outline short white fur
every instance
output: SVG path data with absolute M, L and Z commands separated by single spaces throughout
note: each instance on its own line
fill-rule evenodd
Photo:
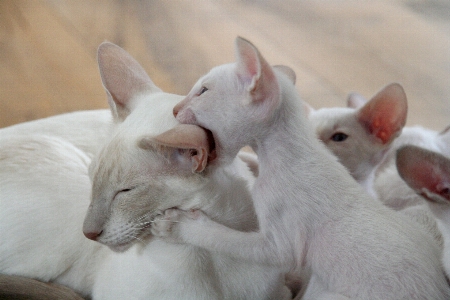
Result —
M 328 151 L 318 141 L 304 116 L 300 99 L 291 80 L 277 69 L 272 69 L 252 44 L 240 37 L 236 41 L 236 52 L 237 62 L 216 67 L 198 81 L 188 95 L 174 110 L 178 120 L 184 123 L 197 124 L 211 130 L 214 136 L 220 161 L 231 161 L 242 146 L 250 145 L 259 157 L 259 175 L 251 192 L 259 222 L 259 232 L 240 232 L 217 223 L 200 211 L 186 212 L 179 210 L 169 210 L 154 223 L 152 228 L 154 233 L 172 240 L 182 241 L 264 264 L 270 264 L 286 272 L 292 270 L 298 274 L 304 271 L 311 272 L 311 279 L 303 299 L 448 299 L 450 294 L 440 262 L 439 251 L 428 236 L 420 232 L 417 225 L 370 198 Z M 171 224 L 167 220 L 178 221 Z

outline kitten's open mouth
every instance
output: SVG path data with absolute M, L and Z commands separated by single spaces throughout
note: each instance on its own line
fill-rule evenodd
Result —
M 208 159 L 208 163 L 210 163 L 216 159 L 217 157 L 216 141 L 215 141 L 213 133 L 209 130 L 205 128 L 200 126 L 205 132 L 206 133 L 209 146 L 209 152 Z

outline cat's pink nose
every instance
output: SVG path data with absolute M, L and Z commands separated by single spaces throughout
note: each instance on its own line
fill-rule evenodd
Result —
M 99 231 L 101 232 L 83 232 L 85 236 L 89 239 L 96 241 L 99 236 L 100 236 L 103 231 Z

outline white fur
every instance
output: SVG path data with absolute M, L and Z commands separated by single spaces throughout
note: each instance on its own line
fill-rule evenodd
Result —
M 4 274 L 20 275 L 46 281 L 52 281 L 69 286 L 83 295 L 88 295 L 92 288 L 95 270 L 104 255 L 100 253 L 100 246 L 86 239 L 82 233 L 82 222 L 89 203 L 90 185 L 88 174 L 88 166 L 111 127 L 111 114 L 109 110 L 98 110 L 69 113 L 7 127 L 0 130 L 0 220 L 0 272 Z
M 218 162 L 230 161 L 242 146 L 250 145 L 259 157 L 259 176 L 256 180 L 252 193 L 260 230 L 256 232 L 240 232 L 214 222 L 200 211 L 188 212 L 172 209 L 153 222 L 153 232 L 169 239 L 182 241 L 276 267 L 285 272 L 293 270 L 298 274 L 302 271 L 311 272 L 311 280 L 303 299 L 449 299 L 450 293 L 439 259 L 439 251 L 430 238 L 420 231 L 414 223 L 392 211 L 363 193 L 361 188 L 331 154 L 320 145 L 304 116 L 300 99 L 291 81 L 283 74 L 271 68 L 253 45 L 239 37 L 236 41 L 237 63 L 224 65 L 215 68 L 197 82 L 189 94 L 174 110 L 180 122 L 197 124 L 212 131 L 218 148 Z
M 450 277 L 450 158 L 444 156 L 439 153 L 415 146 L 407 145 L 398 150 L 396 165 L 401 176 L 411 188 L 425 199 L 436 219 L 444 241 L 444 247 L 442 259 L 448 277 Z
M 438 147 L 436 132 L 419 127 L 406 127 L 400 135 L 406 119 L 407 103 L 405 94 L 400 84 L 389 84 L 369 100 L 356 93 L 350 94 L 347 99 L 347 107 L 320 108 L 316 110 L 308 106 L 308 116 L 316 134 L 325 145 L 349 171 L 352 176 L 360 183 L 369 194 L 383 203 L 418 222 L 424 230 L 433 236 L 439 246 L 442 246 L 442 239 L 435 220 L 430 210 L 421 197 L 408 187 L 399 176 L 395 164 L 395 152 L 402 144 L 411 143 L 426 145 L 435 149 Z M 390 137 L 386 142 L 376 136 L 379 131 L 373 131 L 375 121 L 389 133 Z M 336 140 L 332 138 L 339 134 L 343 138 Z M 375 190 L 374 185 L 375 178 L 377 183 Z M 371 116 L 379 114 L 376 118 Z M 384 113 L 389 110 L 389 114 Z
M 0 273 L 20 275 L 63 284 L 74 289 L 85 296 L 92 295 L 94 299 L 287 299 L 291 296 L 284 283 L 284 274 L 265 266 L 256 265 L 222 254 L 209 252 L 192 246 L 170 244 L 152 237 L 146 228 L 147 217 L 162 209 L 177 206 L 187 209 L 199 208 L 209 212 L 218 221 L 238 230 L 253 230 L 257 224 L 248 186 L 253 183 L 253 176 L 245 163 L 238 159 L 232 164 L 199 174 L 185 168 L 181 154 L 175 162 L 156 149 L 141 149 L 138 143 L 143 137 L 151 137 L 170 129 L 178 123 L 172 115 L 172 107 L 180 100 L 180 96 L 163 93 L 151 81 L 139 65 L 125 51 L 114 45 L 106 43 L 99 58 L 100 68 L 110 102 L 111 111 L 80 112 L 58 116 L 13 126 L 0 131 L 0 238 Z M 94 242 L 82 236 L 89 224 L 100 224 L 105 232 Z M 93 180 L 92 205 L 87 216 L 91 186 L 88 175 L 88 166 L 95 155 L 91 170 Z M 134 188 L 132 192 L 117 196 L 113 193 L 123 185 Z M 124 253 L 114 253 L 105 244 L 116 251 L 130 249 Z M 236 198 L 244 198 L 239 204 L 231 200 Z M 127 103 L 117 101 L 125 95 Z M 110 229 L 117 230 L 107 237 Z
M 342 164 L 348 169 L 350 173 L 367 191 L 371 196 L 376 197 L 376 193 L 373 189 L 373 182 L 376 168 L 395 139 L 400 133 L 406 121 L 407 109 L 407 99 L 402 87 L 398 84 L 394 83 L 385 87 L 369 100 L 365 100 L 361 95 L 354 93 L 348 96 L 346 108 L 335 107 L 316 109 L 308 108 L 308 116 L 318 137 L 337 157 Z
M 450 143 L 446 142 L 446 138 L 450 135 L 449 133 L 444 134 L 440 134 L 436 131 L 424 128 L 420 126 L 405 127 L 402 133 L 395 141 L 378 168 L 377 167 L 374 183 L 374 188 L 380 200 L 387 205 L 397 210 L 416 205 L 423 204 L 423 199 L 419 196 L 402 180 L 398 174 L 395 162 L 395 155 L 397 150 L 404 145 L 415 145 L 433 151 L 440 153 L 448 153 L 447 147 Z
M 90 172 L 92 179 L 92 200 L 83 227 L 85 234 L 97 233 L 96 240 L 116 251 L 129 250 L 124 253 L 112 254 L 109 261 L 101 266 L 93 290 L 93 299 L 285 299 L 291 296 L 284 283 L 284 274 L 264 266 L 257 265 L 221 254 L 203 250 L 193 246 L 168 244 L 152 237 L 147 227 L 158 212 L 171 207 L 179 207 L 185 209 L 202 209 L 209 212 L 216 221 L 239 230 L 254 230 L 257 225 L 248 185 L 252 184 L 253 176 L 245 163 L 237 158 L 232 165 L 218 167 L 211 171 L 208 167 L 201 174 L 192 172 L 190 152 L 168 147 L 147 147 L 148 141 L 179 124 L 172 115 L 172 108 L 182 97 L 161 92 L 140 67 L 125 51 L 112 44 L 103 44 L 99 51 L 100 70 L 117 126 L 109 139 L 91 165 Z M 241 198 L 242 202 L 234 202 L 234 198 Z M 124 76 L 131 76 L 126 80 L 120 80 Z

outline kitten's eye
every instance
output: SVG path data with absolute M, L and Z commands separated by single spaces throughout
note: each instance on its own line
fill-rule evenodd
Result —
M 331 136 L 331 140 L 335 141 L 336 142 L 340 142 L 345 141 L 348 137 L 348 135 L 344 133 L 340 132 L 338 132 Z
M 205 87 L 202 87 L 199 93 L 198 92 L 198 96 L 202 95 L 202 94 L 207 91 L 209 90 Z

